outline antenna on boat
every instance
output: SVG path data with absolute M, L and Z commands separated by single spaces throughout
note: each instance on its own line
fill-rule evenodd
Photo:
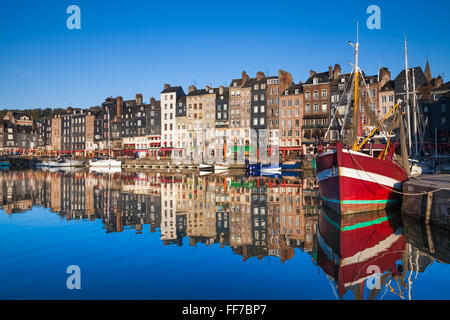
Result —
M 409 96 L 409 76 L 408 63 L 407 46 L 407 42 L 406 33 L 404 36 L 405 47 L 404 45 L 405 57 L 405 66 L 406 90 L 405 102 L 406 102 L 407 123 L 408 143 L 409 150 L 409 154 L 411 154 L 412 150 L 411 139 L 411 132 L 410 128 L 411 124 L 410 117 Z

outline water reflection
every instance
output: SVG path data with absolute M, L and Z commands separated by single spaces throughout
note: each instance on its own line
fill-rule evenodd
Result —
M 221 247 L 229 247 L 245 261 L 252 258 L 261 259 L 268 256 L 278 257 L 282 263 L 303 252 L 309 255 L 310 259 L 328 279 L 336 298 L 373 299 L 383 299 L 387 295 L 405 299 L 413 297 L 412 284 L 418 275 L 436 260 L 440 263 L 450 263 L 448 233 L 419 226 L 411 221 L 402 222 L 398 212 L 379 211 L 342 217 L 322 208 L 319 192 L 315 177 L 285 177 L 281 178 L 178 174 L 124 172 L 111 174 L 94 174 L 83 171 L 69 172 L 54 172 L 38 170 L 22 171 L 0 171 L 1 210 L 10 215 L 31 210 L 34 205 L 48 208 L 66 220 L 101 220 L 106 233 L 121 232 L 129 228 L 139 234 L 147 232 L 158 233 L 164 245 L 195 246 L 199 243 L 208 245 L 217 244 Z M 380 287 L 368 285 L 377 281 L 372 275 L 374 271 L 380 272 Z

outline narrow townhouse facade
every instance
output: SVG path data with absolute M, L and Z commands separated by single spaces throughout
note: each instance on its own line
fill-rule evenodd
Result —
M 325 140 L 325 134 L 329 124 L 330 118 L 330 84 L 333 74 L 331 65 L 328 72 L 317 73 L 311 70 L 309 79 L 303 84 L 304 98 L 304 103 L 305 107 L 304 112 L 304 122 L 302 130 L 303 142 L 303 154 L 314 154 L 316 145 L 320 142 L 327 143 L 328 138 Z
M 51 151 L 52 155 L 59 155 L 61 151 L 62 143 L 62 121 L 61 114 L 55 114 L 51 120 L 51 135 L 52 133 L 51 140 Z
M 298 84 L 293 84 L 284 90 L 279 97 L 280 102 L 279 115 L 279 128 L 280 132 L 279 143 L 280 157 L 284 160 L 298 160 L 302 154 L 302 131 L 304 106 L 303 99 L 303 87 L 302 82 Z
M 124 105 L 121 124 L 121 134 L 123 141 L 123 155 L 136 158 L 149 157 L 149 145 L 150 145 L 148 120 L 147 117 L 149 114 L 150 104 L 144 104 L 142 94 L 136 94 L 135 100 L 124 101 Z
M 85 118 L 86 114 L 84 109 L 78 109 L 68 108 L 66 114 L 61 115 L 61 150 L 63 154 L 70 155 L 76 157 L 83 157 L 86 149 L 85 144 L 86 135 L 85 128 Z
M 85 153 L 88 157 L 92 157 L 93 153 L 96 149 L 95 138 L 95 124 L 94 124 L 96 116 L 91 110 L 90 110 L 86 112 L 85 119 Z
M 186 114 L 186 126 L 187 130 L 186 134 L 187 142 L 187 154 L 186 155 L 188 159 L 192 158 L 194 162 L 204 161 L 205 142 L 206 139 L 205 132 L 208 121 L 204 120 L 206 108 L 206 99 L 208 91 L 205 89 L 198 89 L 191 84 L 186 100 L 187 109 Z
M 177 99 L 176 106 L 176 134 L 175 141 L 176 153 L 182 158 L 186 156 L 186 152 L 188 152 L 189 142 L 188 137 L 189 139 L 189 133 L 187 129 L 187 96 L 182 96 Z M 190 162 L 189 160 L 184 162 Z
M 221 151 L 224 162 L 227 162 L 227 158 L 231 156 L 231 153 L 227 147 L 227 139 L 229 131 L 229 114 L 230 110 L 229 105 L 229 87 L 220 86 L 217 90 L 217 94 L 215 110 L 215 129 L 216 134 L 215 135 L 218 142 L 216 145 L 216 155 L 220 155 Z
M 379 96 L 378 101 L 378 111 L 377 115 L 378 115 L 380 119 L 383 119 L 396 104 L 395 98 L 394 83 L 391 79 L 391 72 L 385 66 L 379 70 L 378 77 Z
M 176 103 L 178 99 L 185 94 L 181 86 L 172 87 L 170 84 L 165 84 L 162 92 L 161 90 L 161 153 L 163 157 L 170 157 L 174 151 L 176 134 L 177 133 L 176 126 Z
M 279 127 L 279 99 L 280 93 L 293 84 L 292 76 L 289 72 L 282 70 L 278 70 L 278 76 L 273 76 L 267 77 L 267 126 L 269 138 L 269 145 L 271 146 L 279 143 L 280 138 Z
M 250 150 L 251 128 L 251 92 L 255 78 L 249 78 L 245 71 L 243 71 L 240 79 L 234 79 L 231 81 L 229 90 L 230 94 L 229 98 L 230 104 L 230 122 L 229 137 L 228 141 L 230 141 L 232 145 L 232 158 L 235 160 L 243 155 L 248 158 Z
M 152 98 L 150 100 L 150 106 L 146 109 L 147 115 L 147 119 L 149 147 L 149 156 L 154 159 L 159 157 L 160 153 L 161 143 L 161 105 L 160 101 Z

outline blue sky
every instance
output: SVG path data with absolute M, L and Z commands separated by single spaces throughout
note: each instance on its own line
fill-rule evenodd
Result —
M 351 70 L 347 62 L 353 58 L 353 53 L 347 42 L 356 38 L 356 20 L 360 25 L 360 65 L 367 73 L 376 74 L 377 67 L 388 66 L 394 78 L 404 66 L 403 37 L 407 34 L 410 65 L 424 66 L 428 55 L 433 75 L 444 74 L 444 82 L 450 77 L 450 42 L 448 13 L 450 9 L 450 2 L 446 1 L 309 1 L 262 0 L 258 1 L 140 1 L 134 0 L 122 1 L 70 0 L 40 1 L 0 1 L 0 108 L 61 107 L 71 106 L 84 108 L 101 104 L 105 97 L 122 95 L 125 99 L 133 99 L 136 93 L 142 93 L 146 102 L 151 96 L 158 97 L 164 83 L 183 86 L 186 90 L 191 83 L 201 88 L 210 83 L 214 86 L 229 85 L 231 78 L 239 78 L 243 69 L 252 77 L 260 70 L 273 76 L 280 68 L 291 72 L 295 82 L 307 80 L 309 70 L 326 71 L 329 65 L 340 63 L 344 72 Z M 66 26 L 67 6 L 77 4 L 81 10 L 81 30 L 68 30 Z M 366 26 L 367 6 L 377 4 L 381 10 L 381 30 L 369 30 Z

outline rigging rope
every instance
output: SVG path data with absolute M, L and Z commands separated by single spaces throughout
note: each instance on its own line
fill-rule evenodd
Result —
M 380 186 L 386 189 L 398 194 L 405 195 L 418 196 L 433 193 L 442 190 L 450 190 L 450 188 L 439 188 L 434 190 L 421 192 L 419 193 L 407 193 L 395 190 L 396 189 L 391 189 L 381 184 L 372 177 L 359 163 L 350 151 L 349 153 L 352 158 L 356 163 L 362 171 L 363 171 L 376 183 Z

